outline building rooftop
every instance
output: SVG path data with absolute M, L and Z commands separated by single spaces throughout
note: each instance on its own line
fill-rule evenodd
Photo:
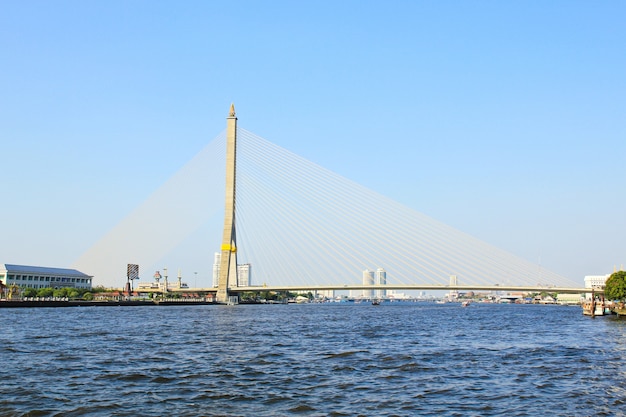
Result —
M 88 275 L 75 269 L 61 268 L 46 267 L 36 266 L 16 265 L 12 264 L 0 264 L 0 271 L 5 271 L 13 273 L 26 273 L 30 274 L 53 275 L 58 275 L 73 276 L 85 278 L 92 278 Z

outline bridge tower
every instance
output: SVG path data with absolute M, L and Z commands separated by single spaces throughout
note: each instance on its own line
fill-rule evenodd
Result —
M 235 222 L 235 203 L 236 191 L 235 187 L 236 181 L 236 153 L 237 121 L 234 104 L 231 104 L 229 115 L 227 119 L 226 142 L 226 182 L 224 223 L 223 236 L 221 248 L 221 256 L 218 286 L 216 297 L 217 301 L 221 303 L 227 303 L 229 300 L 229 289 L 232 281 L 236 286 L 237 278 L 236 233 Z

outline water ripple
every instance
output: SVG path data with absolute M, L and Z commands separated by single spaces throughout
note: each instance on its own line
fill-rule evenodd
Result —
M 0 335 L 2 394 L 0 401 L 0 416 L 162 416 L 245 416 L 304 415 L 308 416 L 503 415 L 521 416 L 551 414 L 558 416 L 583 415 L 624 415 L 626 391 L 622 383 L 626 375 L 626 321 L 607 318 L 586 319 L 577 308 L 554 306 L 478 306 L 466 309 L 430 304 L 400 304 L 379 306 L 349 305 L 240 306 L 184 306 L 173 308 L 29 309 L 27 322 L 52 322 L 58 325 L 37 331 L 16 324 Z M 23 310 L 5 310 L 5 323 L 21 323 L 26 317 Z

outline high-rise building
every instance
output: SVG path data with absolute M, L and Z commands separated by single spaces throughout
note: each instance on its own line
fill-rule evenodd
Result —
M 241 264 L 237 265 L 237 279 L 236 286 L 242 287 L 243 286 L 250 286 L 251 278 L 251 264 L 247 263 L 248 264 Z M 221 262 L 221 258 L 222 254 L 219 252 L 215 252 L 214 256 L 213 273 L 213 287 L 218 287 L 219 285 L 220 272 Z
M 449 295 L 448 293 L 448 298 L 452 300 L 456 300 L 457 299 L 459 295 L 458 290 L 450 290 Z M 449 285 L 452 286 L 457 286 L 458 284 L 458 279 L 456 275 L 450 275 Z
M 212 278 L 213 276 L 212 285 L 214 287 L 218 287 L 219 283 L 220 272 L 221 254 L 220 252 L 215 252 L 214 256 L 213 273 Z
M 246 287 L 250 286 L 251 270 L 251 264 L 247 263 L 245 264 L 241 264 L 237 265 L 237 286 L 242 287 Z
M 381 267 L 379 267 L 376 271 L 376 276 L 375 283 L 378 285 L 386 285 L 386 271 Z M 379 289 L 377 291 L 376 289 L 376 294 L 377 298 L 385 298 L 387 294 L 385 289 Z
M 373 285 L 374 283 L 374 271 L 367 269 L 363 272 L 363 276 L 362 281 L 363 285 Z M 372 290 L 367 289 L 362 291 L 362 297 L 367 298 L 372 298 L 374 294 L 374 290 Z
M 237 265 L 237 279 L 236 286 L 242 287 L 243 286 L 250 286 L 251 279 L 251 264 L 247 263 L 248 264 L 241 264 Z M 213 287 L 218 287 L 219 283 L 221 263 L 221 259 L 222 255 L 220 252 L 215 252 L 214 256 L 213 273 Z

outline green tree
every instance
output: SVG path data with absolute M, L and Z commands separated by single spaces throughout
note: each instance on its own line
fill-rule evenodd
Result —
M 59 298 L 66 297 L 68 293 L 68 288 L 60 288 L 53 291 L 53 296 Z
M 612 274 L 607 280 L 605 286 L 605 298 L 609 300 L 613 300 L 626 301 L 626 271 L 619 271 Z
M 37 290 L 33 288 L 28 287 L 23 290 L 22 296 L 25 297 L 36 297 L 37 295 Z
M 39 297 L 52 297 L 53 295 L 54 289 L 49 287 L 45 287 L 38 290 L 37 295 Z
M 250 291 L 248 292 L 243 292 L 241 295 L 241 300 L 244 301 L 255 301 L 257 297 L 257 293 L 255 292 Z
M 88 292 L 85 292 L 83 295 L 83 299 L 89 301 L 93 300 L 94 297 L 92 293 Z

